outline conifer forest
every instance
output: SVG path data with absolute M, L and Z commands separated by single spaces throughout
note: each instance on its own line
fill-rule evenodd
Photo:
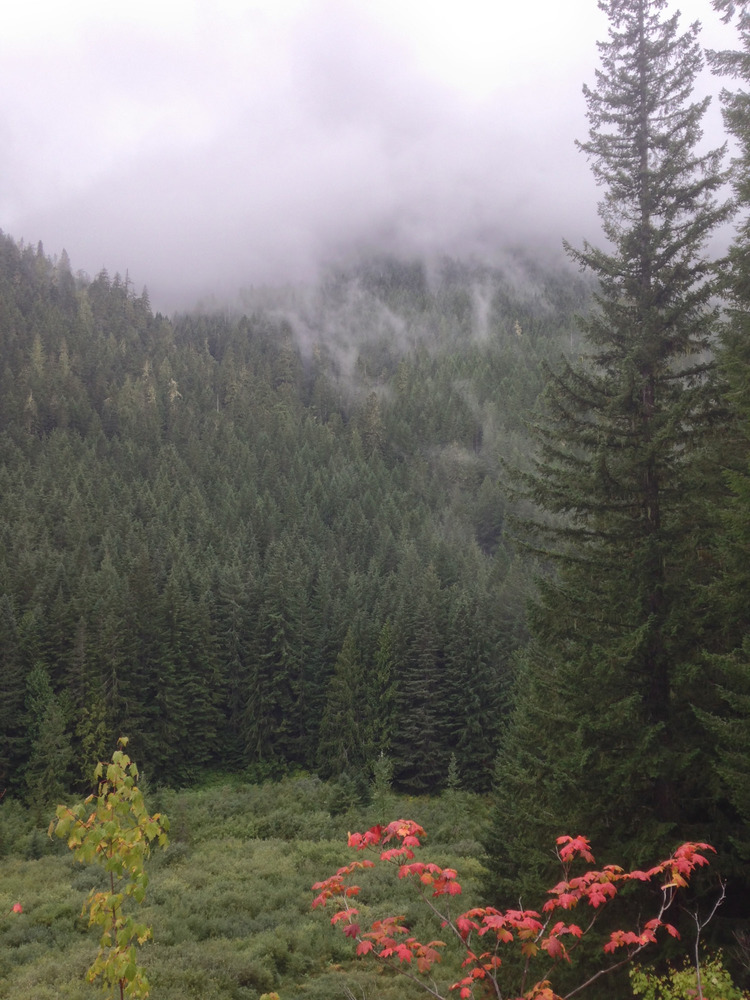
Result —
M 81 272 L 66 254 L 0 231 L 0 866 L 59 859 L 45 833 L 56 804 L 90 794 L 94 769 L 125 735 L 153 803 L 171 816 L 173 842 L 156 872 L 157 896 L 200 849 L 217 864 L 223 828 L 239 853 L 250 843 L 275 886 L 288 862 L 259 855 L 261 841 L 284 840 L 310 883 L 338 856 L 325 839 L 389 806 L 426 813 L 448 861 L 463 857 L 477 902 L 511 905 L 549 885 L 560 859 L 549 848 L 561 834 L 589 837 L 602 861 L 636 868 L 688 841 L 713 845 L 710 873 L 697 877 L 679 925 L 688 946 L 696 927 L 739 984 L 723 1000 L 750 988 L 750 31 L 750 3 L 712 0 L 735 32 L 736 49 L 704 53 L 698 24 L 688 25 L 661 0 L 601 0 L 608 22 L 595 81 L 583 89 L 589 132 L 578 144 L 599 186 L 600 241 L 562 244 L 557 259 L 525 247 L 503 250 L 492 263 L 447 254 L 426 258 L 375 251 L 322 267 L 315 283 L 246 287 L 232 305 L 204 304 L 167 316 L 152 308 L 142 275 Z M 332 935 L 303 941 L 301 917 L 239 913 L 235 932 L 224 926 L 207 899 L 179 925 L 163 918 L 162 948 L 214 921 L 213 937 L 267 935 L 240 971 L 172 983 L 154 931 L 155 996 L 286 997 L 416 997 L 375 976 L 341 988 L 333 972 L 353 958 Z M 695 81 L 705 65 L 724 78 L 723 121 L 730 148 L 708 146 L 702 132 L 708 101 L 695 96 Z M 0 998 L 36 994 L 4 991 L 1 980 L 26 961 L 0 922 Z M 272 923 L 297 927 L 272 962 Z M 583 995 L 629 997 L 626 974 L 611 991 Z M 193 969 L 205 960 L 191 937 Z M 269 895 L 268 914 L 287 905 Z

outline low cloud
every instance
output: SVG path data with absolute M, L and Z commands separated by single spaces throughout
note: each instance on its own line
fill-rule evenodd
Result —
M 68 43 L 61 57 L 48 45 L 44 71 L 29 79 L 30 48 L 4 61 L 0 81 L 16 95 L 19 76 L 29 82 L 14 105 L 0 103 L 0 162 L 7 185 L 0 201 L 0 225 L 18 238 L 44 241 L 48 253 L 68 249 L 74 268 L 128 271 L 137 286 L 147 284 L 155 307 L 187 306 L 204 296 L 231 297 L 244 285 L 312 279 L 320 261 L 366 248 L 408 253 L 493 256 L 501 247 L 523 243 L 559 248 L 563 235 L 575 244 L 597 236 L 596 189 L 573 139 L 586 136 L 581 80 L 591 78 L 595 52 L 584 66 L 574 43 L 573 60 L 513 62 L 512 75 L 480 93 L 461 89 L 418 58 L 409 39 L 374 15 L 367 5 L 344 1 L 302 4 L 286 21 L 270 22 L 258 8 L 222 5 L 213 19 L 200 3 L 174 33 L 164 25 L 94 23 Z

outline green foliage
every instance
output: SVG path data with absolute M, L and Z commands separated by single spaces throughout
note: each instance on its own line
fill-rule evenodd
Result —
M 138 769 L 124 751 L 128 741 L 122 736 L 110 763 L 97 765 L 94 776 L 98 781 L 98 793 L 73 807 L 59 806 L 49 831 L 66 841 L 76 860 L 84 864 L 99 863 L 108 875 L 107 889 L 91 891 L 83 909 L 89 916 L 89 924 L 101 927 L 99 951 L 86 976 L 92 983 L 101 975 L 103 986 L 110 996 L 113 988 L 118 987 L 120 997 L 147 997 L 150 991 L 143 969 L 137 965 L 137 944 L 143 944 L 151 935 L 151 929 L 123 910 L 127 899 L 143 904 L 148 880 L 145 865 L 153 840 L 163 847 L 167 845 L 168 821 L 164 815 L 148 815 L 141 790 L 137 787 Z
M 634 995 L 645 1000 L 748 1000 L 750 994 L 743 992 L 734 985 L 731 975 L 724 967 L 722 957 L 720 953 L 701 961 L 698 971 L 695 966 L 687 963 L 681 968 L 670 967 L 666 974 L 660 975 L 651 970 L 636 966 L 630 970 L 630 981 Z
M 348 831 L 377 821 L 372 805 L 340 811 L 337 784 L 305 775 L 259 785 L 219 776 L 195 789 L 158 789 L 148 794 L 149 812 L 169 813 L 171 841 L 165 850 L 153 851 L 147 862 L 149 885 L 136 919 L 152 929 L 152 940 L 137 951 L 154 997 L 165 1000 L 257 1000 L 262 993 L 319 1000 L 351 993 L 398 1000 L 411 994 L 397 991 L 350 958 L 347 942 L 309 911 L 309 886 L 318 875 L 339 863 L 341 842 Z M 9 911 L 16 901 L 23 903 L 23 913 L 0 920 L 0 1000 L 84 1000 L 93 990 L 84 979 L 95 949 L 77 900 L 93 891 L 107 891 L 109 878 L 102 865 L 79 865 L 61 839 L 43 837 L 47 852 L 36 861 L 28 854 L 34 825 L 32 813 L 17 801 L 4 801 L 0 806 L 0 841 L 4 846 L 0 884 L 0 910 Z M 465 894 L 479 903 L 477 890 L 482 870 L 478 834 L 487 816 L 486 802 L 466 792 L 461 840 L 450 841 L 446 832 L 433 840 L 436 857 L 466 873 Z M 391 792 L 392 809 L 409 810 L 437 830 L 445 807 L 442 797 L 410 799 Z M 394 898 L 391 885 L 385 880 L 373 889 L 373 901 L 383 908 Z M 397 905 L 409 903 L 406 890 Z

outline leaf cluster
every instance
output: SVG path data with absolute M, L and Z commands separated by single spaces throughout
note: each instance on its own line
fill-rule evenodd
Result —
M 450 897 L 462 894 L 455 869 L 412 861 L 426 831 L 417 823 L 404 819 L 349 835 L 348 844 L 357 850 L 374 852 L 380 862 L 397 869 L 398 878 L 410 881 L 417 895 L 462 954 L 465 976 L 447 988 L 468 1000 L 477 986 L 493 997 L 525 997 L 529 1000 L 561 1000 L 549 983 L 559 963 L 570 963 L 578 942 L 592 931 L 600 910 L 617 896 L 623 885 L 660 879 L 661 903 L 655 916 L 640 923 L 636 930 L 612 930 L 603 948 L 605 956 L 624 948 L 626 957 L 602 967 L 565 995 L 570 996 L 628 962 L 656 939 L 660 929 L 679 939 L 679 930 L 663 919 L 679 889 L 686 887 L 694 870 L 708 864 L 706 852 L 714 850 L 706 843 L 684 843 L 668 858 L 645 871 L 626 871 L 616 864 L 575 876 L 571 870 L 577 859 L 595 863 L 587 838 L 564 836 L 557 839 L 557 852 L 564 878 L 550 889 L 541 910 L 476 907 L 454 916 L 449 905 Z M 331 925 L 340 925 L 345 936 L 357 942 L 357 955 L 371 955 L 387 967 L 420 984 L 426 993 L 440 1000 L 448 994 L 433 978 L 417 979 L 409 967 L 415 965 L 418 975 L 431 976 L 447 943 L 438 940 L 422 943 L 412 933 L 404 916 L 389 916 L 374 921 L 369 931 L 363 931 L 358 919 L 360 910 L 348 902 L 361 893 L 361 887 L 350 882 L 351 874 L 376 867 L 376 862 L 367 859 L 344 866 L 331 877 L 313 885 L 313 910 L 332 900 L 341 907 L 331 918 Z M 504 976 L 508 945 L 519 950 L 522 958 L 520 979 L 514 981 L 516 972 L 511 965 L 511 980 Z M 595 911 L 581 925 L 557 918 L 578 907 L 580 903 Z M 543 958 L 547 966 L 539 973 L 533 963 Z M 438 897 L 448 897 L 443 905 L 433 902 Z M 568 935 L 575 944 L 565 945 Z M 385 847 L 394 840 L 399 846 Z
M 61 804 L 56 810 L 56 819 L 50 824 L 49 833 L 65 839 L 77 862 L 100 865 L 109 876 L 108 887 L 103 890 L 92 890 L 83 906 L 82 915 L 88 913 L 89 924 L 101 927 L 98 955 L 86 974 L 92 983 L 101 975 L 105 988 L 119 986 L 120 996 L 147 997 L 149 992 L 148 981 L 137 963 L 136 944 L 142 944 L 151 937 L 151 929 L 123 909 L 127 899 L 132 899 L 137 904 L 143 903 L 148 883 L 145 862 L 153 842 L 164 848 L 167 844 L 168 819 L 160 814 L 148 815 L 142 792 L 137 786 L 138 768 L 125 752 L 128 740 L 122 737 L 110 763 L 98 763 L 94 776 L 98 781 L 98 792 L 72 808 Z

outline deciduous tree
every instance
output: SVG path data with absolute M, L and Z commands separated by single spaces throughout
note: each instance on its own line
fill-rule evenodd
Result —
M 86 976 L 92 983 L 100 976 L 110 998 L 115 990 L 120 997 L 145 998 L 149 993 L 149 985 L 143 969 L 137 963 L 137 944 L 142 944 L 152 935 L 149 927 L 138 922 L 125 908 L 126 900 L 142 903 L 148 883 L 145 862 L 153 842 L 166 847 L 168 822 L 164 815 L 148 815 L 141 790 L 137 787 L 138 769 L 125 752 L 128 740 L 122 737 L 110 763 L 98 763 L 95 773 L 98 784 L 98 792 L 72 808 L 64 805 L 59 805 L 48 832 L 66 840 L 78 862 L 101 864 L 108 875 L 107 889 L 92 890 L 83 908 L 89 915 L 89 924 L 101 927 L 100 949 Z
M 566 1000 L 620 968 L 662 936 L 680 937 L 678 929 L 664 919 L 679 890 L 686 887 L 695 869 L 707 864 L 706 852 L 714 850 L 706 843 L 683 843 L 667 859 L 646 870 L 627 871 L 615 864 L 577 874 L 577 862 L 595 863 L 587 837 L 559 836 L 554 854 L 563 876 L 547 893 L 547 899 L 538 909 L 478 907 L 456 914 L 450 901 L 463 893 L 456 870 L 415 859 L 426 831 L 415 822 L 404 819 L 349 835 L 349 846 L 379 859 L 354 860 L 327 879 L 313 884 L 313 909 L 331 902 L 339 909 L 330 919 L 356 946 L 357 956 L 368 956 L 415 983 L 436 1000 L 444 1000 L 455 991 L 464 1000 L 477 996 L 531 1000 Z M 366 929 L 370 916 L 366 899 L 359 903 L 360 887 L 351 881 L 379 863 L 414 888 L 414 894 L 431 915 L 445 940 L 420 941 L 413 933 L 405 916 L 380 916 Z M 634 930 L 613 929 L 602 942 L 605 959 L 595 968 L 580 966 L 579 945 L 592 931 L 601 914 L 625 884 L 647 883 L 659 879 L 662 891 L 653 897 L 654 915 L 645 921 L 641 915 Z M 458 950 L 464 977 L 449 986 L 438 981 L 437 967 L 445 953 Z M 579 982 L 562 996 L 552 985 L 575 954 Z

